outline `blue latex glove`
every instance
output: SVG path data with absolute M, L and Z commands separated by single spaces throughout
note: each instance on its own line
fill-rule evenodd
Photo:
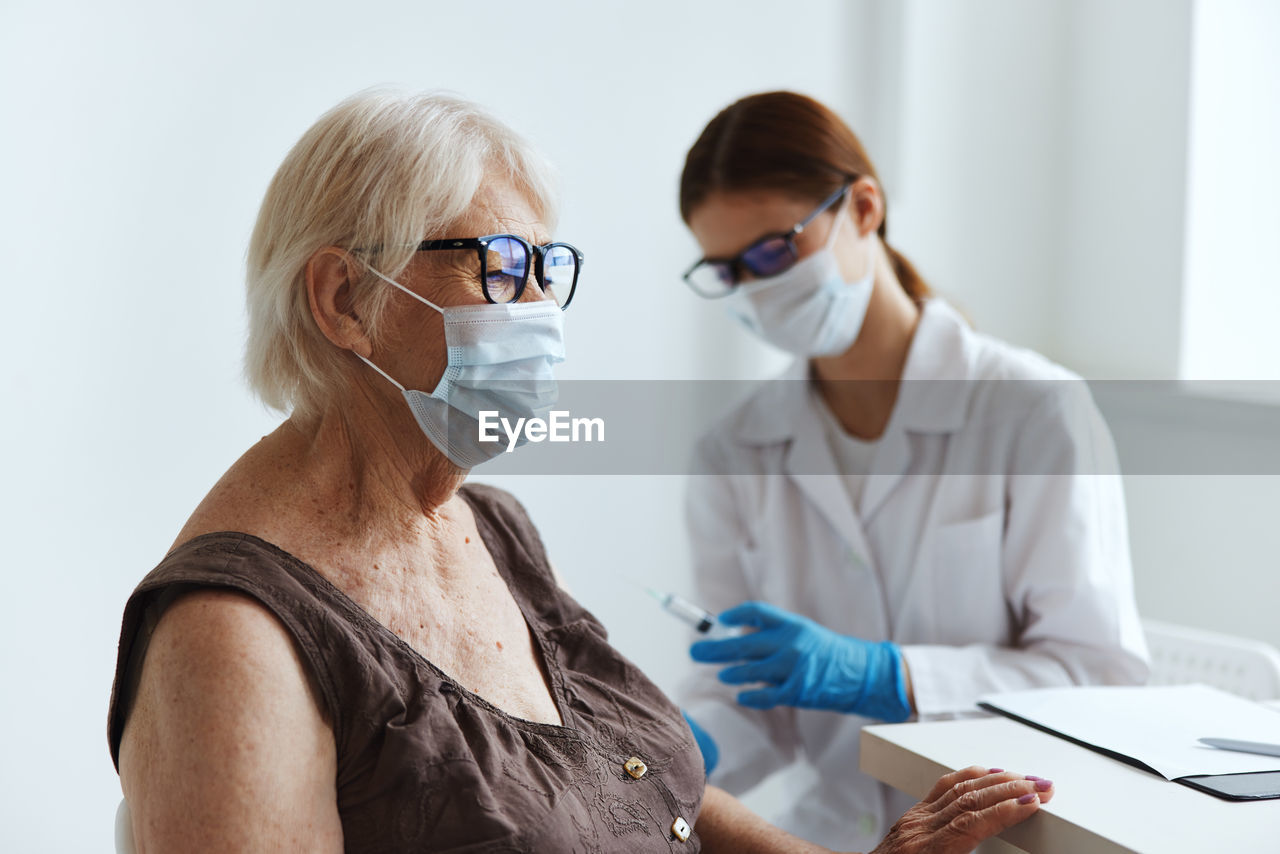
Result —
M 682 710 L 682 714 L 691 729 L 704 760 L 705 773 L 708 778 L 718 763 L 719 753 L 718 746 L 707 731 L 700 726 L 688 713 Z
M 904 721 L 912 712 L 906 696 L 900 649 L 891 642 L 871 642 L 833 632 L 811 620 L 764 603 L 746 602 L 719 615 L 720 621 L 728 625 L 753 627 L 759 630 L 724 640 L 700 641 L 689 650 L 694 661 L 715 663 L 746 662 L 722 669 L 718 678 L 730 685 L 763 682 L 765 687 L 738 693 L 738 703 L 749 708 L 766 709 L 781 705 L 855 713 L 891 722 Z

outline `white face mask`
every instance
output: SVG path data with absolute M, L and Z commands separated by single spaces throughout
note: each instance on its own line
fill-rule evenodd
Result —
M 524 303 L 486 304 L 440 307 L 374 269 L 373 274 L 443 314 L 448 364 L 435 389 L 430 394 L 406 388 L 367 359 L 356 355 L 401 390 L 422 431 L 454 464 L 466 470 L 507 451 L 506 442 L 479 442 L 479 412 L 494 410 L 514 424 L 517 418 L 545 417 L 559 396 L 552 366 L 564 360 L 563 311 L 552 299 Z M 528 441 L 522 430 L 517 445 Z
M 873 290 L 875 265 L 869 257 L 866 274 L 854 282 L 844 281 L 833 246 L 845 219 L 846 202 L 839 210 L 836 222 L 824 247 L 778 275 L 738 285 L 726 301 L 730 312 L 744 325 L 769 343 L 802 358 L 837 355 L 849 349 L 858 337 Z

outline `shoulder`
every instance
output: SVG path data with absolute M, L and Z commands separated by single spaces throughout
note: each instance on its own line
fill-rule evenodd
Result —
M 459 494 L 470 507 L 478 522 L 482 521 L 497 537 L 497 541 L 489 544 L 499 549 L 499 553 L 493 555 L 495 560 L 506 560 L 513 569 L 518 566 L 532 567 L 539 575 L 559 586 L 558 574 L 552 566 L 540 533 L 524 505 L 511 493 L 493 485 L 468 482 L 459 489 Z
M 1108 427 L 1095 402 L 1088 382 L 1075 372 L 1034 351 L 971 330 L 967 333 L 970 361 L 971 394 L 967 427 L 971 435 L 992 446 L 1006 445 L 1015 456 L 1014 472 L 1028 474 L 1066 474 L 1076 472 L 1111 474 L 1118 472 Z
M 1084 417 L 1091 419 L 1096 416 L 1096 408 L 1088 384 L 1082 377 L 1039 353 L 988 336 L 975 334 L 975 385 L 979 396 L 986 399 L 990 408 L 1005 415 L 1021 412 L 1028 421 L 1069 422 Z
M 170 649 L 174 654 L 207 659 L 212 664 L 225 664 L 233 670 L 241 666 L 238 656 L 244 653 L 257 653 L 264 663 L 295 662 L 292 638 L 278 618 L 260 602 L 246 593 L 235 590 L 197 589 L 180 596 L 166 609 L 156 625 L 151 641 L 152 652 Z
M 181 596 L 161 614 L 146 653 L 137 692 L 120 747 L 120 780 L 131 809 L 150 842 L 181 847 L 195 843 L 194 834 L 207 846 L 232 845 L 252 826 L 266 838 L 281 838 L 296 832 L 299 821 L 334 838 L 337 803 L 331 799 L 336 773 L 336 750 L 333 737 L 289 633 L 265 607 L 241 592 L 200 589 Z
M 970 331 L 973 360 L 973 377 L 979 380 L 1008 380 L 1034 382 L 1082 382 L 1082 378 L 1074 372 L 1031 349 L 1018 346 L 982 333 Z
M 934 300 L 927 308 L 932 320 L 932 335 L 948 341 L 938 349 L 964 367 L 953 369 L 952 378 L 963 378 L 969 385 L 974 404 L 971 411 L 982 416 L 977 420 L 986 422 L 996 417 L 1019 419 L 1017 413 L 1027 416 L 1034 412 L 1057 411 L 1092 407 L 1092 401 L 1087 384 L 1079 375 L 1038 352 L 973 329 L 957 311 L 940 300 Z
M 459 492 L 476 514 L 482 516 L 493 525 L 505 529 L 520 541 L 535 540 L 541 545 L 540 537 L 530 515 L 524 505 L 511 493 L 499 487 L 489 484 L 469 482 L 460 487 Z
M 144 683 L 160 676 L 171 680 L 185 674 L 207 686 L 222 680 L 258 678 L 267 673 L 269 680 L 290 680 L 304 689 L 304 698 L 331 718 L 335 713 L 338 695 L 324 663 L 331 659 L 336 637 L 330 616 L 318 594 L 319 583 L 297 561 L 270 544 L 243 533 L 226 532 L 198 537 L 174 549 L 139 584 L 125 606 L 108 718 L 108 738 L 113 757 L 117 759 L 127 723 L 134 717 L 137 703 L 145 704 Z M 237 685 L 237 690 L 248 690 L 252 685 Z
M 1040 381 L 1079 380 L 1077 375 L 1034 350 L 1016 345 L 975 329 L 964 315 L 944 299 L 935 297 L 924 302 L 916 339 L 913 343 L 908 369 L 918 379 L 963 379 L 971 381 L 1007 380 Z
M 503 512 L 514 513 L 527 516 L 527 512 L 517 498 L 510 492 L 497 486 L 481 482 L 468 481 L 460 487 L 459 492 L 471 500 L 472 504 L 480 504 Z
M 198 589 L 184 593 L 163 610 L 148 642 L 133 712 L 146 714 L 148 704 L 156 700 L 152 714 L 179 712 L 199 719 L 233 717 L 253 721 L 265 711 L 305 720 L 321 720 L 322 706 L 290 633 L 272 611 L 244 592 L 221 589 Z

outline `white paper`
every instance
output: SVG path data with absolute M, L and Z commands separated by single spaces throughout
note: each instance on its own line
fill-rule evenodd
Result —
M 1280 770 L 1280 757 L 1249 754 L 1212 748 L 1198 742 L 1201 737 L 1212 737 L 1280 744 L 1280 711 L 1204 685 L 1141 687 L 1081 687 L 1042 689 L 986 695 L 980 701 L 1078 740 L 1143 762 L 1170 780 L 1186 776 Z

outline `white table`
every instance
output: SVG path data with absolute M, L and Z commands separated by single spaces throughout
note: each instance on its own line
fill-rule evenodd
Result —
M 985 765 L 1050 778 L 1057 784 L 1054 799 L 1034 817 L 1002 834 L 994 845 L 984 846 L 983 851 L 1025 851 L 1034 854 L 1110 854 L 1124 851 L 1145 854 L 1217 854 L 1221 852 L 1280 852 L 1280 800 L 1228 802 L 1163 779 L 1001 716 L 937 722 L 869 726 L 862 731 L 860 767 L 866 774 L 921 799 L 942 774 L 970 765 Z

